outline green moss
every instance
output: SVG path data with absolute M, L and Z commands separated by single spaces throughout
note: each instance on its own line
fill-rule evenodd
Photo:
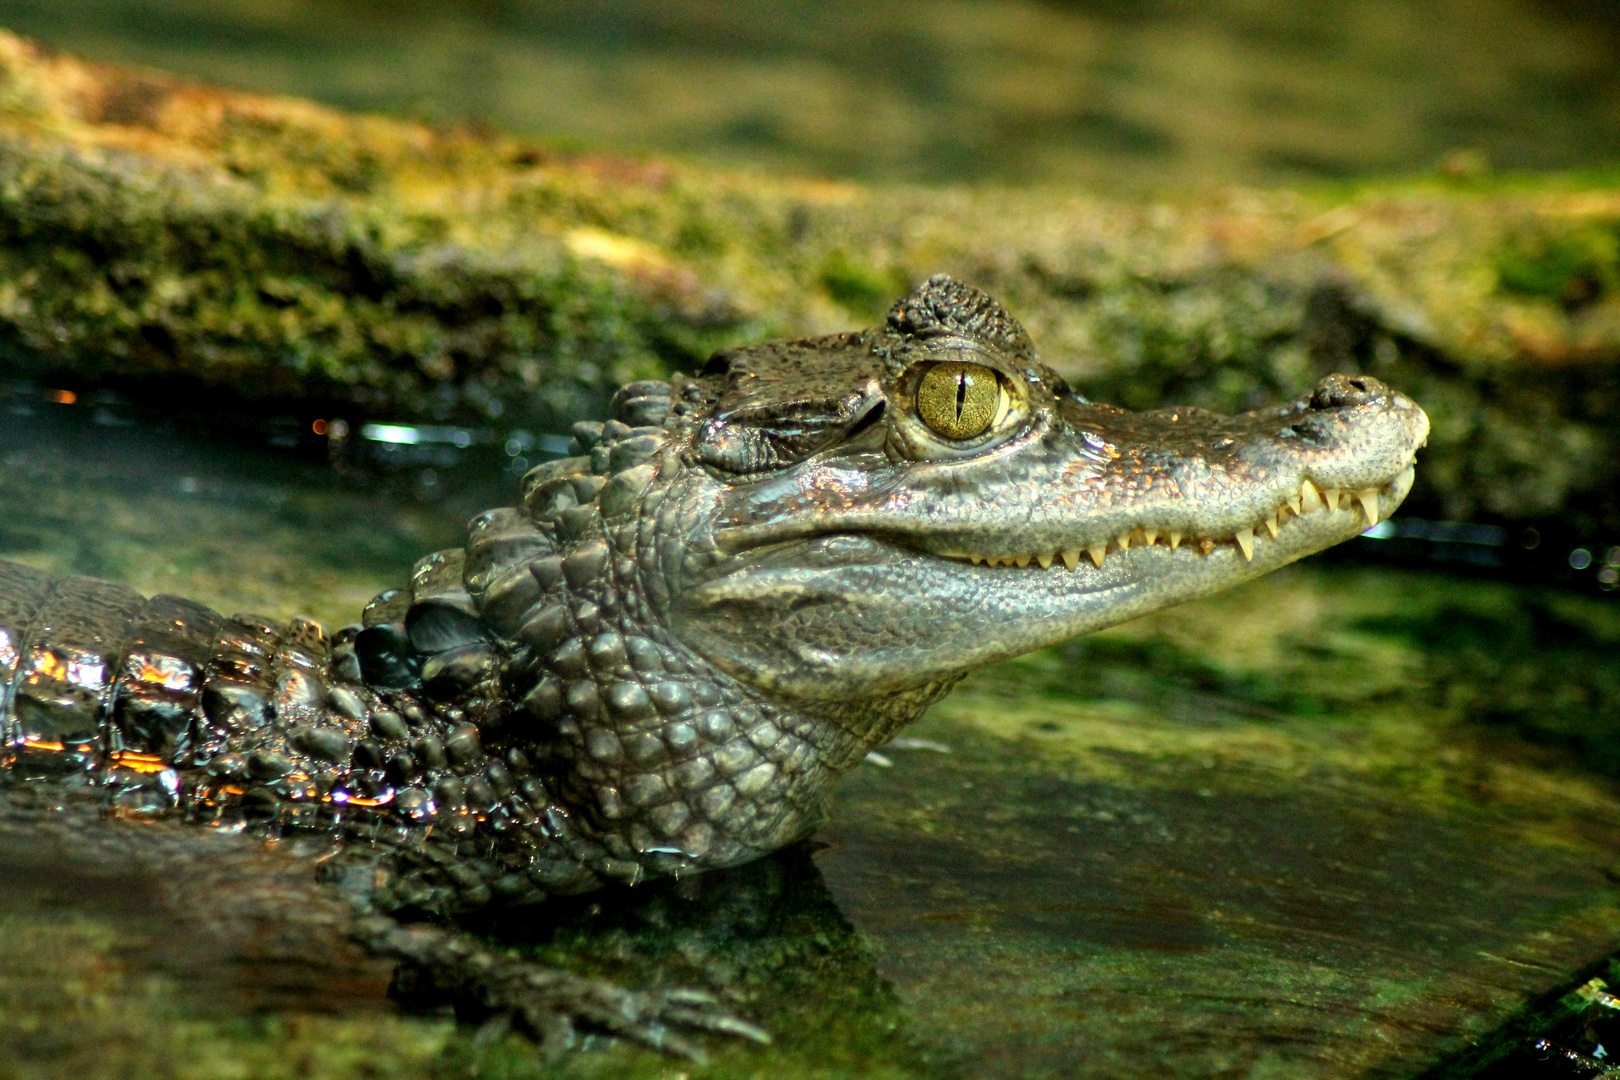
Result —
M 883 270 L 858 262 L 841 250 L 834 250 L 823 261 L 817 280 L 830 297 L 857 317 L 875 321 L 897 297 L 911 287 L 904 274 L 897 274 L 893 268 Z
M 1547 299 L 1572 308 L 1586 305 L 1620 289 L 1620 220 L 1524 238 L 1498 256 L 1497 269 L 1502 290 L 1509 294 Z

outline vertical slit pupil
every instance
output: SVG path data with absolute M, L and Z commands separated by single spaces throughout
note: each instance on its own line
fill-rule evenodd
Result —
M 959 422 L 962 416 L 968 391 L 968 376 L 966 371 L 958 371 L 957 376 L 956 416 Z

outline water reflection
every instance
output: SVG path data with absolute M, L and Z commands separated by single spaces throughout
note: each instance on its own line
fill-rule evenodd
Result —
M 1612 593 L 1620 583 L 1620 544 L 1586 531 L 1578 531 L 1562 519 L 1539 519 L 1535 523 L 1515 522 L 1509 525 L 1474 522 L 1432 521 L 1405 516 L 1387 519 L 1369 529 L 1334 557 L 1419 567 L 1430 566 L 1498 579 L 1556 585 L 1596 593 Z
M 421 553 L 459 542 L 466 517 L 508 496 L 511 482 L 498 463 L 507 460 L 497 447 L 473 446 L 440 470 L 448 481 L 424 499 L 419 467 L 392 467 L 363 453 L 348 453 L 334 430 L 316 436 L 309 420 L 155 405 L 137 406 L 111 393 L 80 394 L 65 404 L 50 388 L 15 382 L 0 385 L 0 556 L 58 574 L 77 573 L 117 580 L 143 592 L 187 595 L 223 612 L 258 612 L 277 619 L 305 613 L 335 627 L 350 622 L 377 591 L 398 584 Z

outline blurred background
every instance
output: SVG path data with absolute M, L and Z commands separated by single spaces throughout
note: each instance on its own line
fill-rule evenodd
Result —
M 0 24 L 85 57 L 156 67 L 219 84 L 456 125 L 487 126 L 579 146 L 675 153 L 728 163 L 863 179 L 1080 185 L 1117 194 L 1234 184 L 1270 184 L 1430 169 L 1579 169 L 1620 159 L 1620 6 L 1608 0 L 926 0 L 37 0 L 2 0 Z

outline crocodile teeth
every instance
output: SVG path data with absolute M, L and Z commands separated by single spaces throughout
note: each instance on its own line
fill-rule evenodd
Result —
M 1250 562 L 1254 559 L 1255 538 L 1261 527 L 1273 538 L 1277 538 L 1290 513 L 1302 517 L 1324 507 L 1332 510 L 1361 508 L 1369 527 L 1378 523 L 1382 507 L 1379 488 L 1354 489 L 1322 488 L 1309 479 L 1303 479 L 1297 492 L 1253 525 L 1238 530 L 1229 538 Z M 1049 551 L 1044 553 L 996 556 L 947 552 L 947 557 L 969 559 L 975 565 L 1028 568 L 1033 561 L 1042 569 L 1049 569 L 1060 560 L 1072 573 L 1078 568 L 1083 551 L 1098 568 L 1102 567 L 1110 550 L 1129 551 L 1133 543 L 1147 547 L 1155 546 L 1162 534 L 1171 551 L 1178 550 L 1184 538 L 1182 532 L 1142 527 L 1121 532 L 1116 538 L 1082 548 Z M 1197 547 L 1207 556 L 1226 540 L 1205 537 L 1196 539 Z
M 1246 559 L 1252 562 L 1254 546 L 1254 536 L 1252 527 L 1246 527 L 1237 531 L 1235 538 Z
M 1379 498 L 1377 489 L 1369 488 L 1356 493 L 1356 498 L 1360 503 L 1367 516 L 1369 527 L 1378 523 L 1379 517 Z

